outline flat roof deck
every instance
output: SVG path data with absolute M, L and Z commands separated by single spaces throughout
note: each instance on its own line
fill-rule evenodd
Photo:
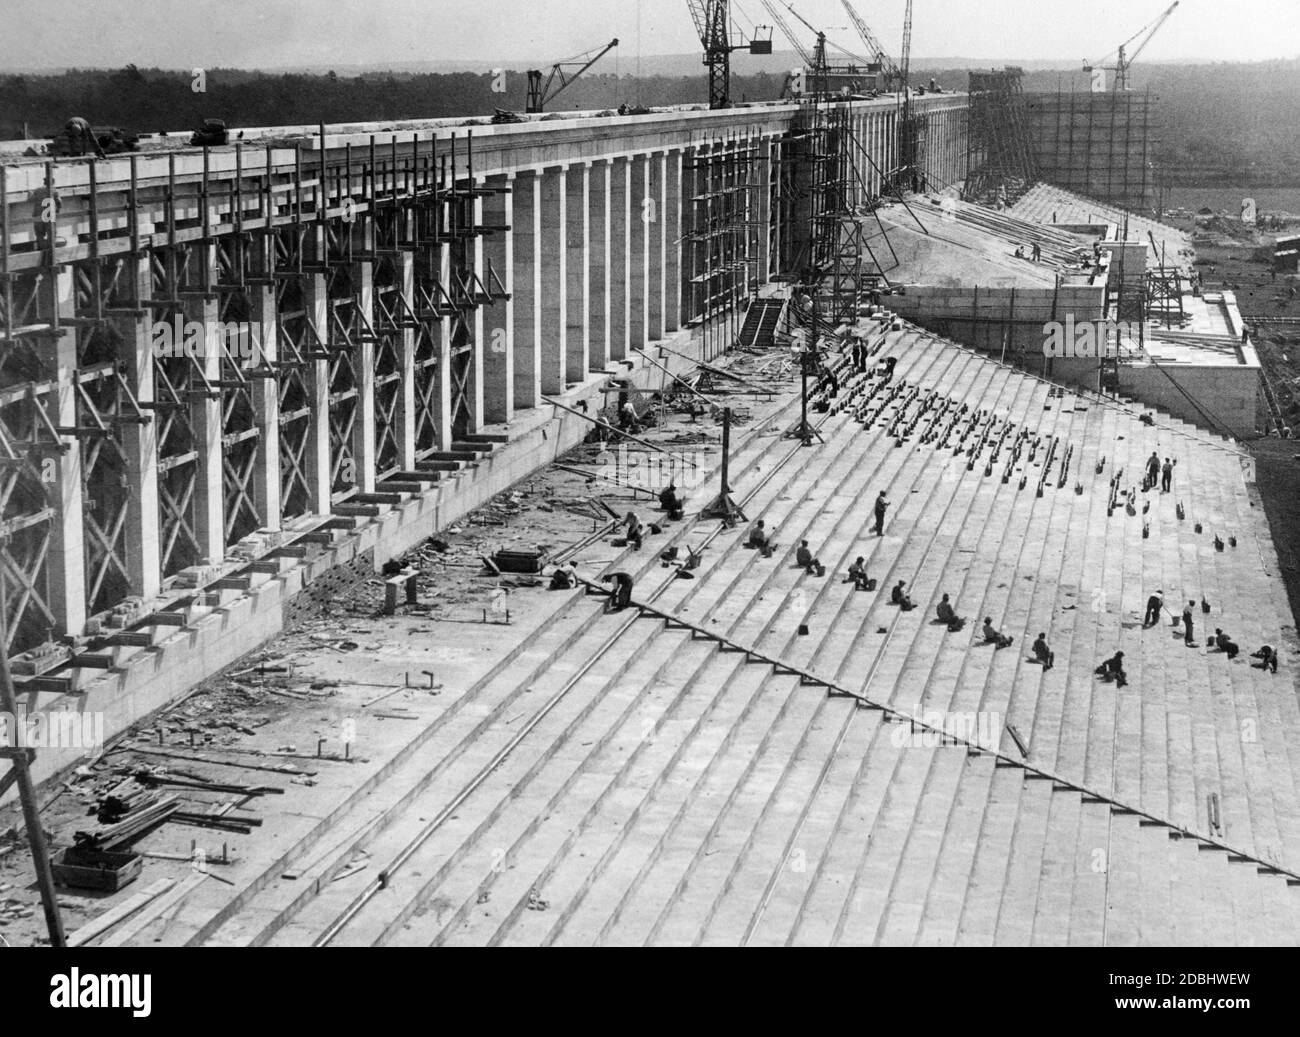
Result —
M 868 243 L 891 281 L 950 287 L 1053 287 L 1060 277 L 1062 284 L 1088 284 L 1100 272 L 1098 267 L 1083 268 L 1083 261 L 1092 257 L 1092 240 L 1060 228 L 1048 228 L 945 195 L 909 197 L 906 206 L 897 202 L 879 208 L 872 217 L 864 217 Z M 1035 243 L 1041 250 L 1039 260 L 1031 258 Z

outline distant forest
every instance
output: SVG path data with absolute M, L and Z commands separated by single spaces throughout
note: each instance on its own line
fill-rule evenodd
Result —
M 222 118 L 230 127 L 456 117 L 486 117 L 498 107 L 521 112 L 525 103 L 525 74 L 507 72 L 504 92 L 493 92 L 493 76 L 477 73 L 370 72 L 358 75 L 274 74 L 222 69 L 207 69 L 204 92 L 194 92 L 191 73 L 129 67 L 115 71 L 72 70 L 54 75 L 0 75 L 0 138 L 51 136 L 71 115 L 81 115 L 97 126 L 118 126 L 137 133 L 194 129 L 206 118 Z M 1300 59 L 1244 64 L 1135 66 L 1133 87 L 1158 94 L 1162 123 L 1159 159 L 1178 185 L 1300 186 Z M 549 111 L 616 108 L 621 104 L 654 106 L 701 103 L 706 86 L 703 67 L 698 76 L 622 77 L 592 72 L 573 83 L 548 106 Z M 732 94 L 737 100 L 770 100 L 780 95 L 782 75 L 733 75 Z M 1033 70 L 1025 75 L 1025 91 L 1087 89 L 1085 75 Z M 962 90 L 968 85 L 965 68 L 916 76 L 927 83 L 931 74 L 944 89 Z

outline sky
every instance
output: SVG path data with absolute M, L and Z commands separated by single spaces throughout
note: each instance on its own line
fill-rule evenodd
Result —
M 602 63 L 602 72 L 635 73 L 639 56 L 691 53 L 699 48 L 686 0 L 0 0 L 0 70 L 79 67 L 266 67 L 378 65 L 430 61 L 549 64 L 620 37 L 620 47 Z M 912 55 L 917 58 L 1100 60 L 1113 53 L 1118 44 L 1158 17 L 1171 0 L 915 0 Z M 1151 60 L 1253 60 L 1300 56 L 1300 0 L 1184 0 L 1142 56 Z M 853 0 L 858 11 L 891 53 L 898 54 L 905 0 Z M 839 0 L 791 0 L 796 11 L 831 38 L 849 46 L 857 40 Z M 731 0 L 737 29 L 772 23 L 759 0 Z M 777 50 L 787 48 L 777 31 Z M 799 26 L 782 7 L 787 22 Z M 734 67 L 743 72 L 743 55 Z

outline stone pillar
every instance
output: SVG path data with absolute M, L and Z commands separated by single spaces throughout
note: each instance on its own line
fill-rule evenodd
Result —
M 439 346 L 435 370 L 435 383 L 434 418 L 438 451 L 450 451 L 453 440 L 452 390 L 451 381 L 451 354 L 453 347 L 453 328 L 451 316 L 444 316 L 438 323 Z M 451 252 L 449 243 L 443 243 L 439 248 L 439 282 L 445 286 L 451 283 Z
M 544 397 L 564 392 L 567 319 L 566 278 L 567 270 L 567 168 L 545 170 L 541 178 L 541 250 L 539 259 L 540 279 L 539 309 L 541 318 L 540 335 L 540 391 Z
M 351 277 L 354 306 L 359 317 L 354 322 L 352 351 L 356 389 L 355 419 L 352 427 L 351 448 L 356 470 L 352 473 L 352 482 L 360 493 L 373 493 L 375 488 L 376 454 L 375 410 L 375 344 L 369 335 L 367 325 L 374 312 L 373 262 L 368 259 L 352 264 Z M 372 221 L 367 219 L 353 224 L 350 229 L 355 247 L 367 254 L 373 252 L 374 232 Z
M 514 214 L 511 234 L 513 253 L 513 371 L 514 405 L 518 410 L 536 407 L 540 400 L 541 258 L 541 179 L 539 171 L 520 172 L 516 178 L 513 199 Z
M 46 558 L 49 602 L 56 626 L 53 634 L 80 636 L 88 616 L 85 581 L 84 506 L 81 441 L 73 436 L 60 440 L 68 449 L 48 456 L 53 468 L 42 465 L 42 476 L 48 500 L 55 513 L 51 521 L 51 537 Z M 75 382 L 77 351 L 75 326 L 65 322 L 49 346 L 54 389 L 53 412 L 48 415 L 55 426 L 71 428 L 77 425 Z M 59 320 L 70 322 L 75 316 L 75 292 L 72 266 L 56 267 L 52 284 Z M 5 582 L 10 594 L 16 591 L 13 578 Z
M 610 194 L 612 162 L 606 160 L 595 163 L 588 173 L 588 235 L 587 268 L 588 276 L 587 336 L 590 370 L 603 371 L 608 363 L 610 354 Z
M 564 381 L 570 384 L 585 381 L 589 368 L 588 316 L 590 307 L 589 294 L 590 267 L 588 260 L 590 249 L 590 199 L 591 163 L 581 163 L 569 168 L 564 196 L 566 221 L 564 294 L 566 323 Z
M 631 171 L 631 161 L 622 157 L 611 160 L 609 202 L 609 250 L 608 255 L 610 360 L 622 360 L 627 354 L 629 339 L 629 267 L 630 263 L 629 194 Z
M 482 276 L 489 290 L 496 291 L 498 279 L 510 297 L 496 300 L 484 309 L 485 337 L 482 348 L 483 376 L 482 396 L 484 420 L 488 423 L 508 423 L 514 408 L 514 235 L 511 228 L 514 221 L 512 191 L 515 175 L 506 174 L 487 178 L 487 186 L 499 192 L 485 198 L 484 222 L 489 231 L 484 240 L 486 267 Z
M 280 530 L 282 523 L 282 488 L 280 468 L 280 421 L 279 388 L 276 378 L 253 378 L 251 382 L 254 425 L 258 430 L 258 447 L 252 479 L 252 500 L 262 519 L 263 529 Z M 277 334 L 275 288 L 269 285 L 258 285 L 249 289 L 250 305 L 250 320 L 257 351 L 252 366 L 259 368 L 275 364 L 279 356 Z M 260 236 L 257 240 L 262 251 L 264 265 L 273 244 L 266 238 Z
M 200 563 L 214 565 L 224 561 L 225 549 L 223 474 L 223 393 L 211 397 L 195 395 L 189 405 L 197 456 L 195 463 L 194 529 Z M 213 296 L 190 296 L 184 304 L 186 321 L 197 321 L 203 328 L 204 342 L 197 363 L 210 383 L 220 380 L 222 344 L 214 334 L 219 315 L 218 298 Z M 216 246 L 210 245 L 195 249 L 196 261 L 207 265 L 210 277 L 216 281 Z
M 629 349 L 636 350 L 642 349 L 648 341 L 649 247 L 649 218 L 653 213 L 649 202 L 653 202 L 649 180 L 649 155 L 632 156 L 629 162 L 629 325 Z
M 875 166 L 870 166 L 868 171 L 870 192 L 873 197 L 880 194 L 880 180 L 877 168 L 881 160 L 878 136 L 879 112 L 872 112 L 869 117 L 869 125 L 867 147 L 872 160 Z
M 331 510 L 332 479 L 330 457 L 329 416 L 329 361 L 322 358 L 307 361 L 308 372 L 305 381 L 311 409 L 309 430 L 304 450 L 304 471 L 308 484 L 310 510 L 319 514 L 329 514 Z M 310 326 L 305 337 L 304 348 L 306 352 L 321 353 L 331 340 L 328 318 L 329 300 L 325 276 L 321 273 L 303 274 L 301 282 L 305 317 Z M 314 243 L 313 260 L 319 262 L 324 255 L 324 229 L 316 226 L 310 232 Z
M 664 231 L 664 280 L 665 284 L 664 325 L 666 333 L 671 333 L 681 328 L 681 268 L 683 244 L 682 239 L 682 152 L 674 149 L 665 156 L 665 201 L 661 208 Z
M 486 340 L 486 315 L 484 306 L 475 306 L 469 319 L 470 350 L 467 374 L 468 419 L 465 433 L 475 433 L 481 429 L 484 422 L 484 354 L 488 347 Z M 483 282 L 486 271 L 485 252 L 485 240 L 483 234 L 475 234 L 467 258 L 470 269 L 479 282 Z M 484 221 L 485 201 L 482 196 L 477 196 L 472 200 L 473 227 L 481 227 Z M 474 180 L 475 185 L 482 185 L 482 180 Z
M 415 381 L 415 350 L 418 330 L 410 325 L 412 317 L 418 310 L 415 294 L 415 256 L 412 251 L 404 250 L 397 255 L 397 290 L 402 300 L 399 312 L 404 322 L 398 347 L 401 374 L 397 420 L 397 437 L 400 469 L 404 471 L 414 470 L 416 462 L 416 439 L 417 417 Z M 401 240 L 410 241 L 413 233 L 414 213 L 410 212 L 404 216 L 399 232 Z
M 779 273 L 780 269 L 784 228 L 780 217 L 782 204 L 781 195 L 780 166 L 783 149 L 780 139 L 774 139 L 768 149 L 770 175 L 774 185 L 769 197 L 769 204 L 772 209 L 772 226 L 769 234 L 770 246 L 769 265 L 772 273 Z
M 667 152 L 658 152 L 647 157 L 647 169 L 649 180 L 648 195 L 652 203 L 648 212 L 647 271 L 648 285 L 647 340 L 663 339 L 665 332 L 666 291 L 666 261 L 667 245 L 665 231 L 667 225 L 666 182 Z
M 897 166 L 899 158 L 898 143 L 898 121 L 895 113 L 891 112 L 887 117 L 886 123 L 887 129 L 887 155 L 888 161 L 885 167 L 886 170 L 893 169 Z
M 124 537 L 130 593 L 148 598 L 158 595 L 161 585 L 161 570 L 158 499 L 158 424 L 162 415 L 148 406 L 156 400 L 153 367 L 152 317 L 147 311 L 132 318 L 120 318 L 114 322 L 123 344 L 120 356 L 125 366 L 124 375 L 144 413 L 150 420 L 145 424 L 129 424 L 119 427 L 119 438 L 125 459 L 127 505 Z M 150 298 L 152 282 L 148 256 L 143 256 L 134 262 L 133 274 L 139 299 Z
M 756 211 L 757 231 L 756 238 L 758 250 L 757 274 L 760 284 L 766 284 L 771 278 L 771 265 L 770 242 L 772 167 L 770 159 L 770 143 L 768 137 L 759 137 L 754 143 L 758 161 Z

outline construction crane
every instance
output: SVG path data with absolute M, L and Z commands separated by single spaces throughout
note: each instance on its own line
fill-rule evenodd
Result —
M 814 63 L 813 55 L 799 39 L 771 0 L 762 0 L 763 4 L 772 19 L 775 26 L 779 28 L 798 55 L 805 68 L 812 68 Z
M 899 154 L 900 162 L 895 181 L 897 186 L 906 186 L 915 175 L 918 157 L 917 128 L 913 122 L 911 108 L 911 93 L 909 83 L 913 12 L 913 0 L 907 0 L 906 4 L 899 72 L 899 87 L 902 97 L 902 109 L 899 127 Z
M 892 83 L 897 90 L 906 81 L 901 69 L 888 54 L 849 0 L 840 0 L 863 42 L 885 76 L 887 83 Z
M 730 103 L 730 56 L 733 51 L 744 49 L 755 55 L 772 54 L 772 44 L 770 34 L 766 40 L 757 37 L 747 42 L 733 42 L 729 22 L 729 0 L 686 0 L 704 50 L 703 63 L 708 67 L 709 85 L 709 105 L 711 109 L 726 108 Z
M 827 39 L 825 31 L 816 29 L 788 3 L 785 3 L 787 10 L 816 36 L 816 43 L 807 67 L 812 77 L 812 93 L 815 100 L 824 100 L 829 93 L 829 82 L 830 70 L 826 54 Z M 786 34 L 790 35 L 787 27 Z M 791 36 L 792 44 L 795 39 Z
M 910 68 L 910 57 L 912 33 L 913 0 L 907 0 L 905 14 L 902 46 L 900 58 L 900 90 L 906 95 L 908 91 Z
M 554 64 L 543 84 L 543 71 L 535 69 L 527 71 L 527 91 L 526 113 L 543 113 L 546 104 L 560 94 L 565 88 L 582 75 L 610 50 L 618 46 L 619 41 L 616 37 L 599 50 L 593 50 Z
M 1180 0 L 1175 0 L 1162 14 L 1119 46 L 1115 65 L 1110 66 L 1085 62 L 1082 70 L 1090 74 L 1096 70 L 1115 72 L 1113 91 L 1121 92 L 1130 90 L 1129 73 L 1132 65 L 1179 5 Z M 1129 54 L 1126 48 L 1145 33 L 1145 37 Z

